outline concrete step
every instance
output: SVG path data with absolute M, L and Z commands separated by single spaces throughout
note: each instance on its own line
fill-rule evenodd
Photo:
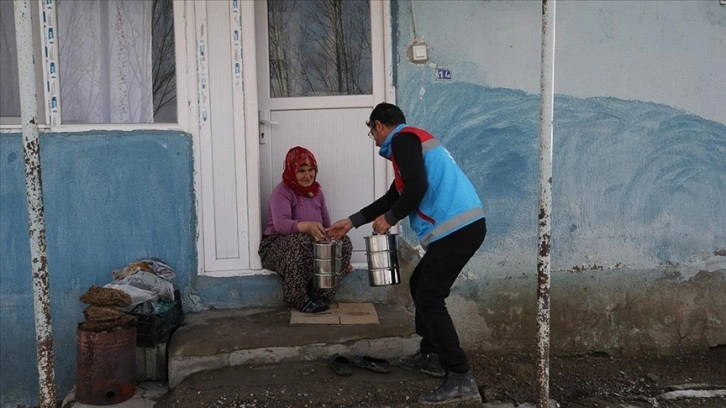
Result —
M 290 310 L 286 308 L 216 310 L 187 314 L 184 323 L 173 335 L 168 347 L 168 388 L 173 388 L 190 375 L 197 372 L 244 365 L 257 365 L 281 362 L 294 362 L 323 360 L 337 353 L 367 355 L 383 358 L 392 358 L 415 353 L 419 345 L 419 338 L 415 333 L 412 314 L 402 307 L 378 302 L 375 306 L 380 324 L 352 325 L 312 325 L 290 326 Z

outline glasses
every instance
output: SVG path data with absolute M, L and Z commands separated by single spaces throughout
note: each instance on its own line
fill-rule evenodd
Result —
M 370 129 L 367 135 L 371 140 L 375 140 L 373 133 L 374 131 L 375 126 L 375 122 L 373 123 L 366 122 L 366 124 Z

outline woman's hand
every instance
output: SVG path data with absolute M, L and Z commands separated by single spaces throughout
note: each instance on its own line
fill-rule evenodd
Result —
M 297 229 L 301 232 L 310 234 L 316 241 L 321 241 L 327 238 L 327 235 L 324 228 L 322 224 L 318 222 L 306 221 L 302 221 L 297 224 Z
M 348 231 L 353 228 L 353 224 L 349 218 L 345 218 L 347 219 L 340 220 L 336 222 L 332 225 L 326 230 L 328 234 L 335 239 L 340 239 L 347 234 Z

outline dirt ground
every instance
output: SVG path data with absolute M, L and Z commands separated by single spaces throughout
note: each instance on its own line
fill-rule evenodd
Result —
M 391 374 L 379 374 L 355 367 L 352 377 L 337 377 L 324 361 L 247 367 L 236 367 L 196 374 L 188 378 L 156 404 L 155 408 L 193 408 L 333 407 L 418 407 L 417 400 L 419 396 L 438 387 L 440 380 L 397 368 L 394 360 Z M 726 346 L 720 346 L 707 351 L 668 357 L 642 358 L 616 358 L 601 354 L 570 356 L 552 356 L 550 368 L 550 397 L 559 403 L 559 407 L 615 407 L 622 408 L 645 407 L 686 408 L 695 407 L 726 408 Z M 500 402 L 515 406 L 536 401 L 536 360 L 534 356 L 502 356 L 469 352 L 474 372 L 484 402 Z M 698 398 L 682 398 L 689 393 L 722 394 L 720 397 Z M 677 394 L 680 398 L 668 399 Z

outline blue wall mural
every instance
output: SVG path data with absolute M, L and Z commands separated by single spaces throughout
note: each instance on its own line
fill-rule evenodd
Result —
M 95 132 L 81 135 L 57 134 L 41 136 L 41 157 L 47 237 L 48 267 L 57 388 L 61 399 L 75 384 L 76 324 L 83 320 L 83 305 L 78 298 L 92 285 L 104 285 L 112 280 L 111 271 L 122 267 L 137 258 L 155 256 L 164 260 L 175 270 L 177 285 L 188 288 L 196 265 L 195 226 L 196 221 L 193 200 L 191 136 L 181 132 Z M 0 362 L 0 406 L 37 405 L 38 376 L 36 358 L 32 283 L 27 218 L 22 137 L 18 134 L 2 134 L 0 138 L 0 237 L 2 255 L 0 259 Z
M 552 351 L 570 353 L 590 351 L 668 353 L 726 344 L 726 308 L 720 295 L 726 286 L 726 143 L 726 85 L 723 80 L 726 63 L 726 8 L 715 2 L 590 1 L 557 2 L 552 211 Z M 441 140 L 470 177 L 484 201 L 488 227 L 488 238 L 457 281 L 446 304 L 455 319 L 470 321 L 459 336 L 466 347 L 505 351 L 533 352 L 536 310 L 538 191 L 541 6 L 540 2 L 415 2 L 392 0 L 395 99 L 407 115 L 408 124 L 428 129 Z M 425 44 L 428 60 L 414 62 L 410 46 Z M 403 230 L 408 242 L 416 243 L 410 231 Z
M 726 235 L 726 146 L 726 126 L 663 105 L 610 98 L 581 98 L 557 96 L 555 102 L 553 165 L 553 268 L 560 269 L 586 266 L 647 268 L 666 263 L 684 263 L 695 257 L 712 255 L 715 237 Z M 411 80 L 400 88 L 398 96 L 409 123 L 427 128 L 440 139 L 471 178 L 484 201 L 488 216 L 489 232 L 484 251 L 490 264 L 489 272 L 521 272 L 520 266 L 536 262 L 538 196 L 539 96 L 509 89 L 490 88 L 474 84 L 433 82 L 425 85 Z
M 722 81 L 726 62 L 726 8 L 715 2 L 557 2 L 553 171 L 553 268 L 561 270 L 612 268 L 650 269 L 663 264 L 697 264 L 711 259 L 726 231 L 726 109 L 713 108 L 726 105 L 726 82 Z M 475 274 L 509 275 L 536 272 L 539 130 L 539 87 L 541 4 L 537 2 L 412 2 L 392 0 L 396 98 L 411 125 L 425 127 L 440 139 L 473 180 L 486 205 L 489 229 L 486 243 L 469 268 Z M 410 60 L 410 44 L 426 44 L 429 59 L 421 64 Z M 442 79 L 437 73 L 441 68 L 450 72 L 450 79 Z

